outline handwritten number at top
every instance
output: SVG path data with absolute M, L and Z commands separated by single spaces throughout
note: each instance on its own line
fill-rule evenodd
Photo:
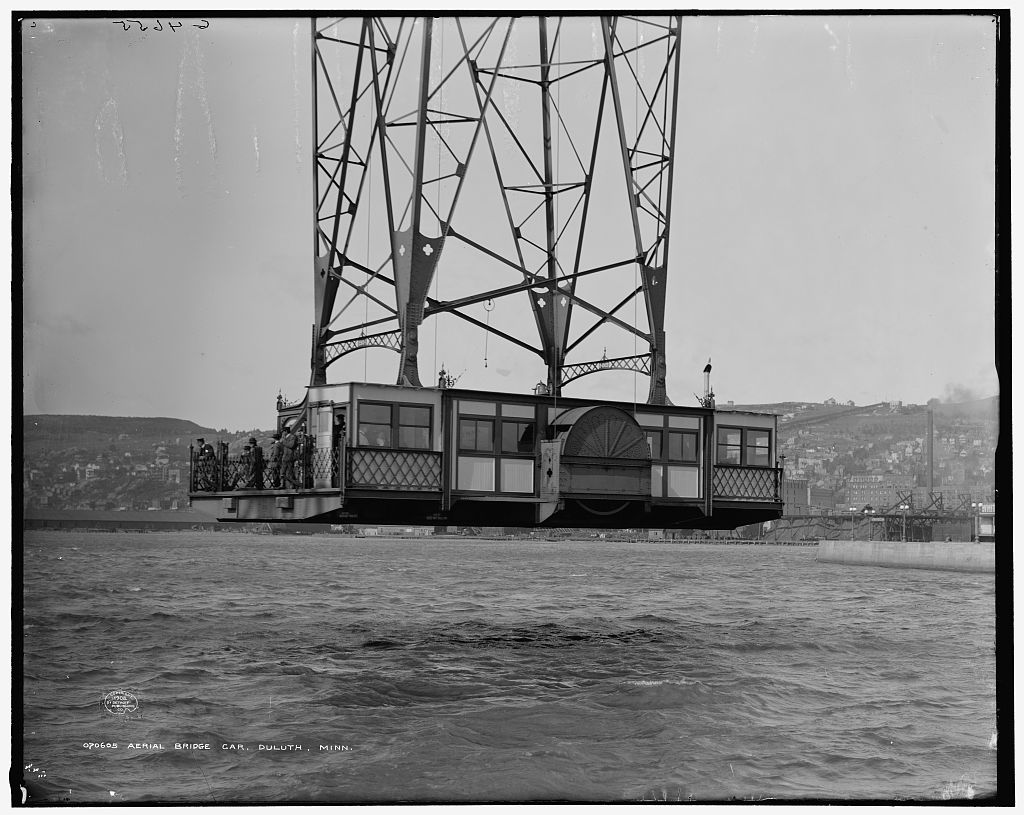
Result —
M 140 31 L 145 31 L 149 28 L 144 25 L 141 20 L 130 19 L 125 21 L 121 20 L 113 21 L 113 24 L 118 24 L 122 25 L 122 30 L 127 31 L 131 28 L 133 24 L 137 24 Z M 205 30 L 210 24 L 208 20 L 202 19 L 200 24 L 192 24 L 194 28 Z M 182 23 L 178 22 L 168 21 L 168 28 L 174 31 L 182 27 Z M 163 26 L 159 18 L 153 28 L 154 31 L 163 31 Z

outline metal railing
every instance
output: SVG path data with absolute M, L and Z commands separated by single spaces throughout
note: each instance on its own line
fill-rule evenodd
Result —
M 310 489 L 328 479 L 331 487 L 339 488 L 339 450 L 314 448 L 310 440 L 304 440 L 296 447 L 293 459 L 267 460 L 260 448 L 256 455 L 228 456 L 223 448 L 220 454 L 210 458 L 201 458 L 197 451 L 192 451 L 190 491 L 195 492 L 218 492 L 240 490 Z
M 388 489 L 419 491 L 441 491 L 441 453 L 430 451 L 412 451 L 364 448 L 349 448 L 347 452 L 347 473 L 346 482 L 348 487 Z
M 339 448 L 326 449 L 322 448 L 315 448 L 310 450 L 304 463 L 307 479 L 306 488 L 312 488 L 318 483 L 329 482 L 331 487 L 339 487 Z
M 225 444 L 216 456 L 204 458 L 196 451 L 192 451 L 190 492 L 217 492 L 255 490 L 311 489 L 328 481 L 332 488 L 340 487 L 340 450 L 315 448 L 308 439 L 299 444 L 293 460 L 270 461 L 264 458 L 262 449 L 255 455 L 228 456 Z M 439 491 L 441 487 L 441 454 L 433 451 L 414 451 L 349 448 L 346 455 L 346 484 L 353 487 L 421 491 Z
M 713 473 L 713 494 L 715 498 L 745 501 L 781 501 L 781 468 L 747 467 L 723 465 L 715 465 Z

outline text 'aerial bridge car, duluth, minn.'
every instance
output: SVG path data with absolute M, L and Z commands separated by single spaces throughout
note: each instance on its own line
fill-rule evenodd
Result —
M 311 21 L 314 158 L 313 257 L 314 314 L 310 380 L 303 400 L 290 404 L 278 398 L 277 427 L 297 438 L 286 482 L 277 463 L 228 455 L 227 446 L 192 453 L 189 501 L 196 510 L 223 521 L 266 521 L 725 529 L 781 517 L 781 471 L 776 465 L 776 415 L 716 409 L 706 368 L 703 397 L 693 406 L 674 406 L 666 394 L 666 297 L 680 62 L 680 17 L 363 17 Z M 443 368 L 423 383 L 420 373 L 422 327 L 428 319 L 456 322 L 482 337 L 484 366 L 490 337 L 536 367 L 537 386 L 517 394 L 464 388 Z M 328 368 L 371 348 L 398 352 L 397 374 L 382 382 L 328 380 Z M 586 375 L 612 370 L 633 372 L 634 399 L 624 402 L 564 395 L 564 387 Z M 646 400 L 636 400 L 636 376 L 649 378 Z

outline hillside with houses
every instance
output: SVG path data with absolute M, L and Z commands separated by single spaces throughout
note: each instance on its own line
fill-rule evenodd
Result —
M 998 397 L 959 403 L 941 403 L 936 399 L 925 405 L 888 402 L 860 406 L 830 398 L 820 403 L 803 402 L 718 407 L 775 412 L 779 417 L 779 464 L 785 467 L 788 490 L 787 514 L 829 514 L 847 512 L 869 506 L 882 510 L 909 496 L 914 506 L 922 509 L 938 497 L 946 508 L 955 508 L 962 502 L 992 500 L 995 487 L 995 453 L 999 438 Z M 932 491 L 928 490 L 927 422 L 930 409 L 933 423 Z
M 718 404 L 719 410 L 757 410 L 778 414 L 778 464 L 785 468 L 787 514 L 829 515 L 869 505 L 882 509 L 910 494 L 919 508 L 934 499 L 928 495 L 927 410 L 932 410 L 934 433 L 933 491 L 951 509 L 964 500 L 990 500 L 995 488 L 994 458 L 998 437 L 998 397 L 967 402 L 917 405 L 896 402 L 859 406 L 832 398 L 819 402 L 791 402 L 751 405 Z M 83 510 L 114 510 L 179 509 L 187 506 L 189 445 L 199 436 L 224 441 L 236 452 L 251 434 L 265 448 L 269 446 L 270 430 L 234 430 L 206 428 L 190 421 L 171 418 L 37 415 L 23 417 L 23 502 L 26 509 Z
M 23 477 L 24 505 L 26 509 L 126 510 L 177 509 L 187 506 L 190 444 L 199 436 L 223 440 L 236 447 L 252 434 L 263 440 L 269 438 L 269 431 L 256 430 L 232 431 L 203 427 L 191 421 L 170 418 L 34 415 L 23 418 Z

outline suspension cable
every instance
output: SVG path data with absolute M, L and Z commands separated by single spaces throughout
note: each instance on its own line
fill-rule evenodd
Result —
M 560 177 L 561 113 L 561 88 L 562 84 L 559 80 L 561 73 L 560 61 L 561 43 L 561 26 L 564 18 L 560 18 L 556 32 L 555 55 L 549 54 L 548 75 L 550 79 L 552 65 L 551 60 L 555 58 L 559 67 L 559 76 L 556 80 L 556 105 L 558 109 L 556 120 L 554 163 L 551 194 L 554 200 L 554 229 L 555 243 L 551 246 L 551 250 L 555 255 L 556 274 L 561 274 L 561 268 L 558 263 L 558 255 L 556 248 L 561 235 L 560 228 L 560 198 L 558 192 Z M 554 339 L 557 325 L 556 308 L 560 296 L 565 296 L 559 291 L 560 285 L 552 293 L 552 334 Z M 557 389 L 560 390 L 563 359 L 559 360 Z
M 560 59 L 561 47 L 561 26 L 565 18 L 560 16 L 557 30 L 556 53 L 559 66 L 559 74 L 556 90 L 556 102 L 558 109 L 557 123 L 558 127 L 555 146 L 555 168 L 551 194 L 554 196 L 555 224 L 554 235 L 559 236 L 555 239 L 557 244 L 560 236 L 560 201 L 556 187 L 560 178 L 561 115 L 561 63 Z M 555 398 L 554 403 L 557 416 L 557 400 L 561 385 L 562 364 L 564 357 L 558 366 L 558 381 L 555 385 Z M 555 318 L 558 299 L 557 293 L 552 302 L 552 328 L 556 328 L 557 322 Z M 556 252 L 555 261 L 558 273 L 561 273 Z M 551 69 L 550 60 L 552 55 L 549 54 L 548 74 L 550 78 Z M 550 249 L 555 252 L 555 245 Z
M 441 159 L 442 155 L 441 144 L 441 134 L 437 131 L 435 137 L 437 144 L 437 167 L 436 210 L 438 217 L 439 240 L 444 237 L 444 230 L 440 223 L 441 203 Z M 439 93 L 439 105 L 443 118 L 444 106 L 444 18 L 440 18 L 439 22 L 440 34 L 440 61 L 439 70 L 440 84 L 438 89 Z M 434 316 L 434 331 L 433 368 L 437 368 L 438 325 L 441 314 Z M 434 300 L 440 300 L 439 288 L 441 269 L 439 258 L 434 271 Z M 439 122 L 437 128 L 443 127 Z
M 633 133 L 637 146 L 639 142 L 639 136 L 637 132 L 639 81 L 639 62 L 641 58 L 641 52 L 639 42 L 639 20 L 634 18 L 635 34 L 635 43 L 637 58 L 637 69 L 634 73 L 634 123 Z M 630 176 L 627 180 L 631 207 L 636 207 L 636 196 L 634 188 L 633 167 L 635 153 L 629 157 L 629 168 Z M 633 295 L 633 356 L 637 357 L 637 293 Z M 633 374 L 633 412 L 635 417 L 637 410 L 637 372 L 634 367 Z M 634 262 L 634 293 L 639 287 L 639 262 Z M 624 148 L 628 149 L 625 144 Z
M 373 219 L 372 202 L 373 181 L 371 176 L 367 188 L 366 240 L 366 252 L 367 266 L 371 267 L 371 223 Z M 369 322 L 368 317 L 369 296 L 365 293 L 370 281 L 368 279 L 363 289 L 364 313 L 364 325 Z M 363 350 L 364 370 L 363 381 L 366 382 L 368 378 L 368 346 L 364 346 Z M 370 173 L 370 155 L 367 154 L 367 165 L 364 169 L 365 173 Z M 365 336 L 365 327 L 360 333 Z
M 484 307 L 486 312 L 486 325 L 485 334 L 484 355 L 483 359 L 484 363 L 484 368 L 488 368 L 488 350 L 490 315 L 494 308 L 494 303 L 492 299 L 488 299 L 485 303 Z

